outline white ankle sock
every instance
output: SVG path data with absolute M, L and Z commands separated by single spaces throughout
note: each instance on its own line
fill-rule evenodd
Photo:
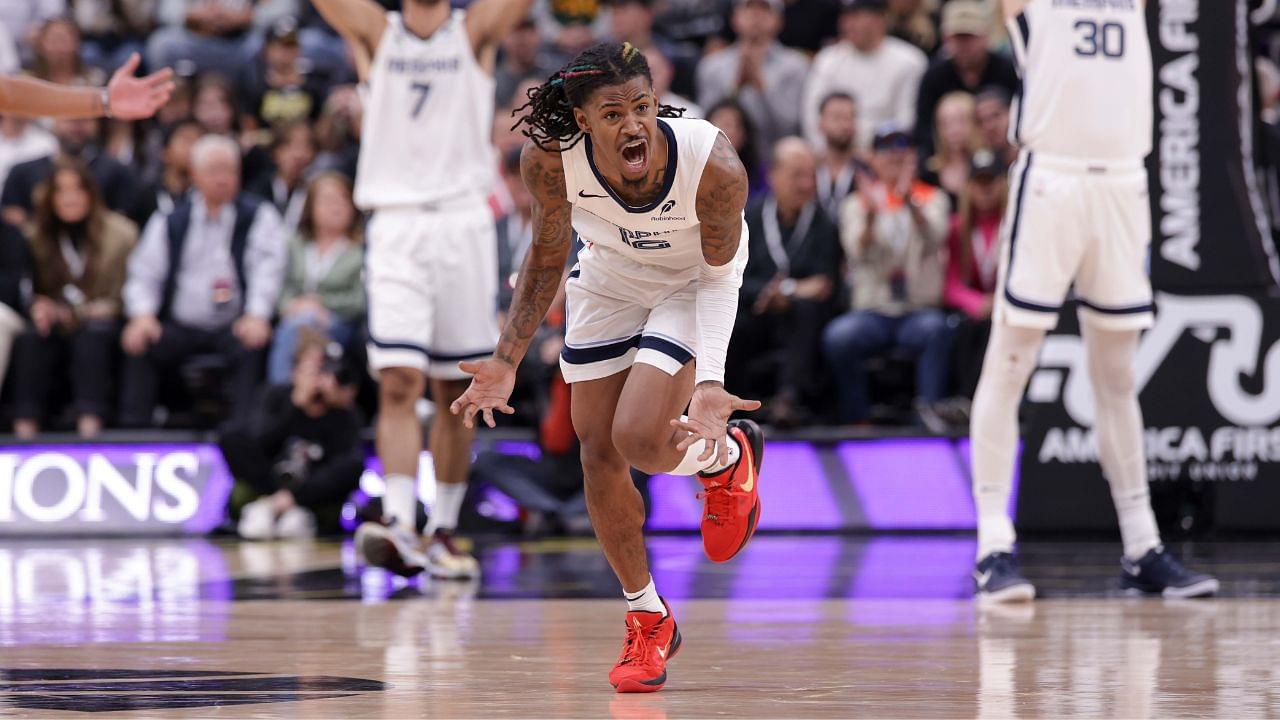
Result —
M 430 514 L 425 534 L 429 536 L 434 534 L 438 530 L 452 531 L 456 529 L 462 505 L 467 489 L 467 483 L 437 483 L 436 498 Z
M 652 612 L 659 612 L 666 616 L 667 612 L 656 590 L 654 581 L 650 575 L 648 584 L 642 589 L 635 593 L 624 593 L 624 598 L 628 601 L 629 611 Z
M 679 463 L 669 474 L 680 476 L 690 476 L 700 472 L 715 473 L 733 466 L 741 456 L 741 450 L 736 441 L 731 435 L 726 435 L 726 442 L 729 451 L 727 464 L 719 465 L 717 454 L 713 454 L 711 458 L 700 462 L 699 457 L 706 451 L 707 441 L 703 440 L 696 442 L 687 449 L 684 457 Z M 682 416 L 681 420 L 687 420 L 687 416 Z
M 387 474 L 385 478 L 385 489 L 382 501 L 384 518 L 392 522 L 396 525 L 412 532 L 416 530 L 416 478 L 401 474 Z

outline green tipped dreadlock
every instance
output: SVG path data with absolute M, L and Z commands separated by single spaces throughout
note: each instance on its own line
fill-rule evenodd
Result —
M 642 76 L 651 83 L 652 77 L 644 53 L 630 43 L 599 43 L 584 50 L 563 68 L 551 76 L 545 84 L 528 90 L 526 103 L 512 111 L 512 115 L 525 111 L 513 126 L 544 150 L 555 152 L 571 148 L 580 141 L 582 134 L 573 116 L 573 107 L 580 107 L 596 88 L 623 83 L 637 76 Z M 680 117 L 685 109 L 659 104 L 659 117 Z

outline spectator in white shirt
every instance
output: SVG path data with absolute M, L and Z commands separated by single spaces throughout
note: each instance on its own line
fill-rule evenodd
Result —
M 156 404 L 159 376 L 178 369 L 187 358 L 200 352 L 222 355 L 228 366 L 234 417 L 248 410 L 261 376 L 286 262 L 286 239 L 279 214 L 269 203 L 239 190 L 240 154 L 234 139 L 210 135 L 197 140 L 192 150 L 192 194 L 167 215 L 155 214 L 145 228 L 139 246 L 131 256 L 123 295 L 128 322 L 121 341 L 126 354 L 121 403 L 120 424 L 132 427 L 149 425 Z
M 805 137 L 818 147 L 822 147 L 822 136 L 818 120 L 821 101 L 834 92 L 845 92 L 858 100 L 858 140 L 863 150 L 868 146 L 876 128 L 886 122 L 909 128 L 915 122 L 917 94 L 921 78 L 927 67 L 927 58 L 921 50 L 902 40 L 887 35 L 886 0 L 845 0 L 839 22 L 839 41 L 818 53 L 809 74 L 803 100 L 803 125 Z

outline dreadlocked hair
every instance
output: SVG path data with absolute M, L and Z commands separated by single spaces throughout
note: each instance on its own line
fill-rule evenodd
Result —
M 584 50 L 543 84 L 527 91 L 527 103 L 511 111 L 513 116 L 523 112 L 511 129 L 518 129 L 544 151 L 558 152 L 572 148 L 580 141 L 583 135 L 573 115 L 573 107 L 580 107 L 595 90 L 601 87 L 620 84 L 640 75 L 652 84 L 650 69 L 642 50 L 628 43 L 599 43 Z M 686 109 L 658 104 L 658 117 L 682 117 Z

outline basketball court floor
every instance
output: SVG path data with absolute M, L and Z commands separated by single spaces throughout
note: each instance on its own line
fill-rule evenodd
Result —
M 0 541 L 0 717 L 26 717 L 247 718 L 715 718 L 1277 717 L 1280 713 L 1280 579 L 1272 544 L 1224 542 L 1178 546 L 1182 559 L 1223 578 L 1223 598 L 1203 602 L 1130 599 L 1118 594 L 1116 543 L 1027 543 L 1023 565 L 1047 599 L 1018 607 L 979 607 L 968 597 L 973 545 L 968 537 L 761 536 L 731 565 L 713 565 L 704 559 L 697 537 L 652 538 L 655 580 L 673 606 L 686 641 L 662 693 L 615 696 L 605 678 L 621 644 L 623 608 L 616 583 L 592 541 L 493 542 L 478 548 L 486 573 L 482 584 L 405 581 L 356 566 L 350 545 L 333 542 L 247 543 L 198 539 L 151 540 L 37 539 Z

